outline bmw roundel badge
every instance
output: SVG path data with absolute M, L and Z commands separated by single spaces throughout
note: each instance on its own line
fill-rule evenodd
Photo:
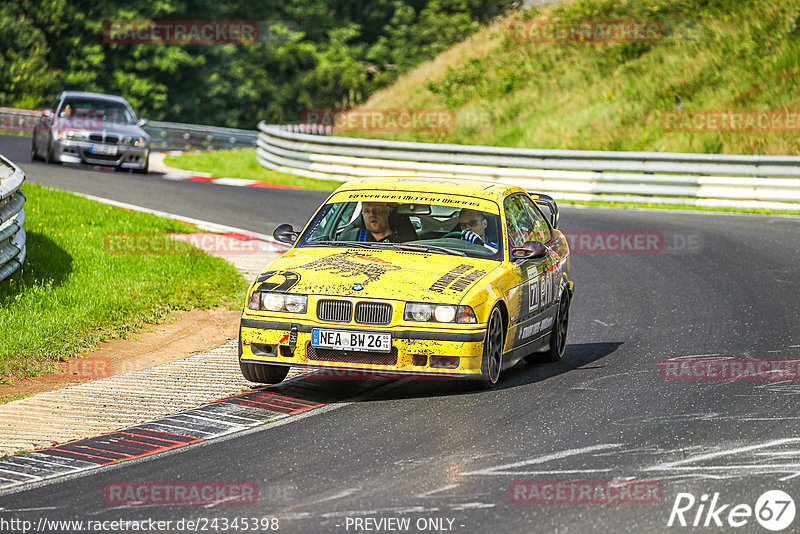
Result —
M 361 285 L 355 285 L 351 288 L 355 291 L 361 291 L 365 288 Z

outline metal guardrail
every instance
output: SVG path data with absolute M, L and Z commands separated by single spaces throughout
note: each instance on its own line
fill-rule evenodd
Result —
M 26 235 L 23 226 L 25 215 L 23 207 L 26 199 L 20 188 L 25 179 L 25 175 L 20 168 L 4 157 L 0 155 L 0 282 L 16 272 L 23 264 L 26 254 Z
M 261 122 L 259 126 L 257 157 L 261 165 L 274 170 L 308 177 L 344 181 L 365 176 L 421 176 L 481 179 L 518 185 L 527 190 L 535 190 L 564 200 L 631 202 L 788 210 L 800 210 L 800 157 L 629 152 L 550 150 L 390 141 L 331 136 L 322 128 L 310 134 L 309 126 L 277 126 Z
M 252 148 L 256 145 L 257 131 L 244 130 L 231 128 L 157 121 L 151 121 L 143 128 L 151 137 L 151 149 L 157 151 L 182 150 L 206 150 L 244 148 Z M 9 108 L 0 108 L 0 131 L 31 132 L 36 121 L 40 115 L 40 111 Z
M 252 148 L 256 145 L 257 131 L 253 131 L 230 128 L 167 122 L 151 121 L 143 128 L 151 137 L 151 149 L 156 151 L 179 150 L 207 150 L 245 148 Z

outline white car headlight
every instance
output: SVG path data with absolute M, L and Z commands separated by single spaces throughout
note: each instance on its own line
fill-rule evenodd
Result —
M 451 322 L 455 319 L 456 315 L 456 306 L 440 306 L 435 307 L 433 315 L 436 321 L 446 323 Z
M 248 307 L 254 310 L 295 313 L 305 313 L 307 309 L 307 296 L 272 292 L 263 292 L 257 291 L 252 294 Z
M 458 305 L 417 303 L 406 303 L 404 317 L 406 321 L 427 322 L 452 323 L 471 324 L 477 322 L 474 312 L 471 307 Z

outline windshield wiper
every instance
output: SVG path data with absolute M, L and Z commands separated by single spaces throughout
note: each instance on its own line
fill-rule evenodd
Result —
M 403 250 L 421 252 L 427 252 L 463 256 L 467 256 L 464 252 L 444 247 L 431 245 L 415 244 L 403 244 L 393 243 L 391 247 Z

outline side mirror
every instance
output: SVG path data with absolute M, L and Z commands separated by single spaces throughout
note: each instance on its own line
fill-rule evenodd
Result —
M 534 202 L 541 208 L 546 207 L 550 213 L 549 220 L 552 228 L 558 228 L 559 218 L 559 211 L 556 202 L 551 196 L 539 193 L 532 192 L 528 192 L 529 195 Z
M 140 118 L 136 123 L 138 127 L 143 127 L 150 123 L 149 119 L 144 118 Z
M 542 243 L 538 241 L 529 241 L 524 243 L 521 247 L 511 247 L 511 256 L 512 260 L 525 259 L 536 259 L 545 257 L 547 254 L 547 247 Z
M 277 240 L 289 244 L 294 244 L 296 241 L 299 235 L 293 228 L 291 224 L 282 224 L 277 227 L 273 233 L 273 237 Z

